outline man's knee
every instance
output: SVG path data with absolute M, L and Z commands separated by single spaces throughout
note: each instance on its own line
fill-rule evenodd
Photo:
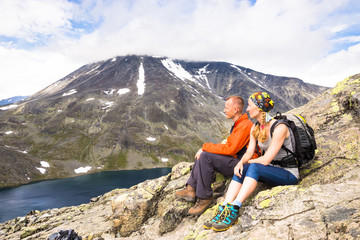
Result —
M 205 151 L 203 151 L 200 155 L 199 160 L 205 161 L 202 159 L 209 159 L 210 153 Z
M 202 152 L 198 160 L 197 159 L 199 166 L 200 166 L 207 168 L 214 168 L 214 156 L 215 154 L 209 152 L 203 151 L 205 152 Z

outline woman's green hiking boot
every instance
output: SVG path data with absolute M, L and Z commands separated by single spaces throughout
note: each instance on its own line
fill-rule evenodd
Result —
M 214 215 L 214 216 L 211 220 L 204 223 L 203 226 L 206 229 L 211 229 L 213 225 L 213 223 L 217 223 L 215 222 L 219 221 L 221 215 L 224 209 L 224 205 L 223 207 L 220 203 L 219 205 Z
M 228 229 L 233 225 L 238 222 L 239 212 L 239 206 L 235 205 L 227 204 L 224 209 L 218 221 L 213 223 L 212 225 L 212 229 L 215 231 L 224 231 Z

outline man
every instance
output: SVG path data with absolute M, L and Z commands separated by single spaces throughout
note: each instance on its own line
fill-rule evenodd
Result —
M 194 206 L 190 208 L 188 213 L 191 215 L 201 215 L 209 206 L 213 200 L 213 192 L 211 185 L 215 179 L 214 172 L 218 172 L 228 177 L 233 176 L 234 168 L 237 164 L 246 150 L 249 143 L 251 129 L 253 124 L 248 118 L 246 113 L 243 113 L 244 106 L 244 102 L 242 98 L 238 96 L 232 96 L 226 99 L 224 111 L 227 118 L 233 120 L 234 124 L 231 129 L 230 134 L 225 143 L 214 144 L 212 143 L 205 143 L 195 156 L 196 160 L 192 170 L 191 175 L 187 182 L 185 189 L 176 192 L 175 196 L 190 202 L 196 201 Z

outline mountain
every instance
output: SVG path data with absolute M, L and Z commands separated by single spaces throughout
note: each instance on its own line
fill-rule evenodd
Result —
M 338 83 L 335 88 L 328 90 L 305 105 L 290 111 L 304 116 L 308 124 L 314 128 L 318 148 L 313 162 L 301 168 L 300 173 L 301 179 L 297 185 L 272 187 L 259 183 L 257 189 L 241 207 L 239 222 L 226 231 L 217 233 L 203 228 L 203 223 L 212 218 L 217 206 L 212 207 L 199 216 L 187 216 L 187 211 L 193 205 L 175 198 L 175 191 L 184 187 L 193 163 L 181 162 L 174 166 L 170 174 L 154 180 L 148 180 L 128 189 L 117 189 L 92 199 L 88 204 L 41 211 L 32 211 L 26 215 L 0 224 L 0 234 L 4 240 L 17 239 L 46 239 L 50 235 L 60 230 L 73 229 L 84 239 L 103 240 L 135 240 L 226 239 L 230 240 L 243 239 L 360 239 L 360 201 L 359 197 L 360 175 L 359 147 L 360 141 L 360 73 Z M 219 174 L 214 185 L 217 204 L 223 200 L 229 181 Z
M 89 64 L 82 67 L 16 105 L 10 105 L 0 109 L 0 165 L 6 174 L 0 176 L 0 186 L 17 185 L 40 179 L 75 176 L 78 172 L 124 169 L 137 169 L 170 166 L 182 161 L 191 161 L 203 142 L 219 142 L 227 136 L 232 123 L 223 116 L 224 98 L 230 95 L 241 95 L 245 99 L 255 91 L 268 91 L 276 103 L 274 111 L 285 111 L 301 106 L 328 88 L 308 84 L 299 79 L 273 76 L 223 62 L 192 62 L 180 60 L 173 60 L 163 57 L 137 56 L 133 55 L 112 58 L 104 61 Z
M 29 96 L 16 96 L 14 97 L 13 97 L 5 99 L 0 100 L 0 106 L 16 103 L 24 100 Z

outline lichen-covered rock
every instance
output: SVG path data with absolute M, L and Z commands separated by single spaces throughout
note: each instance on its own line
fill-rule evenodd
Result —
M 165 176 L 151 181 L 149 180 L 139 184 L 131 188 L 126 192 L 116 197 L 112 202 L 113 217 L 114 225 L 117 230 L 121 236 L 127 236 L 140 228 L 141 224 L 143 224 L 147 219 L 155 214 L 157 200 L 162 189 L 166 186 L 169 176 Z
M 310 186 L 317 183 L 323 184 L 333 182 L 339 179 L 357 164 L 359 158 L 360 148 L 360 127 L 359 102 L 356 93 L 360 93 L 360 73 L 348 78 L 343 81 L 338 83 L 336 87 L 327 91 L 319 97 L 313 100 L 308 104 L 296 109 L 292 110 L 293 113 L 303 115 L 308 122 L 314 129 L 318 148 L 316 152 L 316 158 L 311 164 L 301 169 L 302 180 L 300 184 L 304 186 Z

